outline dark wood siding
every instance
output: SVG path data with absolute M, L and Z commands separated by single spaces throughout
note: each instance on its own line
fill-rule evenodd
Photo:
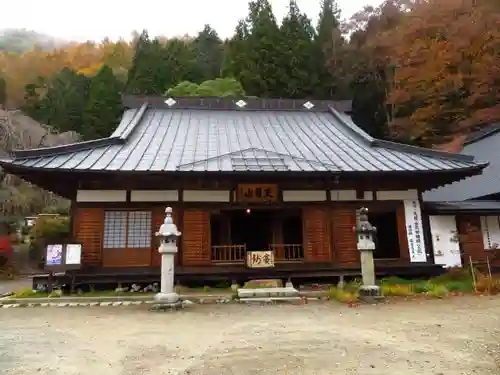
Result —
M 74 214 L 73 219 L 73 236 L 75 240 L 81 243 L 83 248 L 82 265 L 99 265 L 102 261 L 102 246 L 104 217 L 104 212 L 102 208 L 77 208 L 73 210 Z
M 211 263 L 210 238 L 210 215 L 207 211 L 192 209 L 188 209 L 184 211 L 183 223 L 182 246 L 182 265 L 207 265 Z
M 399 241 L 400 255 L 401 260 L 410 261 L 410 257 L 408 241 L 406 229 L 405 211 L 403 202 L 397 208 L 396 215 L 397 219 L 398 241 Z
M 473 262 L 485 262 L 487 257 L 489 257 L 491 263 L 496 265 L 500 264 L 498 260 L 495 259 L 495 252 L 485 249 L 481 227 L 480 215 L 470 214 L 472 215 L 457 215 L 456 220 L 459 233 L 460 243 L 462 253 L 465 264 L 469 263 L 469 257 L 472 257 Z
M 332 249 L 330 235 L 330 229 L 328 217 L 328 208 L 312 207 L 307 207 L 303 209 L 304 243 L 304 253 L 305 261 L 310 262 L 327 262 L 332 260 Z
M 354 208 L 341 207 L 343 208 L 335 208 L 332 210 L 331 219 L 335 253 L 335 262 L 342 266 L 351 266 L 359 264 L 360 260 L 359 252 L 357 249 L 357 244 L 356 235 L 352 228 L 356 225 L 355 212 Z

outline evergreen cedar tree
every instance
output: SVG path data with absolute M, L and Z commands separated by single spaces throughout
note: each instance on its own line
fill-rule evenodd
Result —
M 340 13 L 334 0 L 323 0 L 318 22 L 315 26 L 292 0 L 284 20 L 276 20 L 268 0 L 250 1 L 247 17 L 239 22 L 232 38 L 222 41 L 212 27 L 206 25 L 197 36 L 173 39 L 151 38 L 146 31 L 134 37 L 133 42 L 112 42 L 75 44 L 48 52 L 38 48 L 22 53 L 0 52 L 0 102 L 6 102 L 10 107 L 21 108 L 32 117 L 61 131 L 75 130 L 86 139 L 108 136 L 116 125 L 122 109 L 119 99 L 122 93 L 157 95 L 198 95 L 275 97 L 329 99 L 353 99 L 354 121 L 372 135 L 425 146 L 448 142 L 459 136 L 500 119 L 500 2 L 493 0 L 436 0 L 429 2 L 413 0 L 387 0 L 379 8 L 366 7 L 343 25 L 340 21 Z

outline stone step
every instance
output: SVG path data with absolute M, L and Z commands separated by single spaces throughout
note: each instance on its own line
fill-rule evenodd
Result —
M 250 297 L 248 298 L 242 298 L 238 301 L 241 303 L 265 303 L 284 302 L 302 302 L 302 298 L 300 297 Z
M 266 288 L 246 289 L 244 288 L 238 289 L 238 296 L 240 299 L 245 298 L 258 298 L 281 297 L 299 297 L 299 291 L 292 287 L 279 287 L 277 288 Z

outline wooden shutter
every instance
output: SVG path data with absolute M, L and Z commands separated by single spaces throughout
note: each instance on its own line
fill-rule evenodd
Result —
M 158 251 L 160 240 L 155 234 L 163 223 L 165 218 L 165 207 L 161 206 L 162 207 L 156 207 L 153 209 L 152 224 L 152 244 L 151 265 L 157 267 L 161 266 L 161 256 Z M 179 214 L 179 210 L 173 207 L 172 213 L 172 217 L 174 222 L 178 227 L 179 231 L 180 222 L 179 219 L 181 215 Z M 176 253 L 175 258 L 175 263 L 178 264 L 178 257 Z
M 327 262 L 331 260 L 332 251 L 330 237 L 328 214 L 328 210 L 324 208 L 309 207 L 303 209 L 304 247 L 304 252 L 305 260 L 309 262 Z
M 76 208 L 73 223 L 73 234 L 75 239 L 82 244 L 83 249 L 82 260 L 82 265 L 96 265 L 101 263 L 102 259 L 102 244 L 104 220 L 104 212 L 102 208 Z
M 359 250 L 357 248 L 357 243 L 356 234 L 353 229 L 356 224 L 356 213 L 354 208 L 337 208 L 332 210 L 331 218 L 333 231 L 333 238 L 337 263 L 342 266 L 359 264 L 360 260 Z
M 401 203 L 398 207 L 396 213 L 397 222 L 398 238 L 401 259 L 404 260 L 410 261 L 410 257 L 408 239 L 407 235 L 406 226 L 405 210 L 404 203 Z
M 184 212 L 182 237 L 183 241 L 182 253 L 183 265 L 189 266 L 196 265 L 207 265 L 211 263 L 210 238 L 210 213 L 202 210 L 189 209 Z

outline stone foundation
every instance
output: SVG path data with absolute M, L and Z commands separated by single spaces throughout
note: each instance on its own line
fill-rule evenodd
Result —
M 374 286 L 361 286 L 359 289 L 359 297 L 360 301 L 368 303 L 374 303 L 381 302 L 385 300 L 386 299 L 382 296 L 380 287 L 376 285 L 372 285 Z

